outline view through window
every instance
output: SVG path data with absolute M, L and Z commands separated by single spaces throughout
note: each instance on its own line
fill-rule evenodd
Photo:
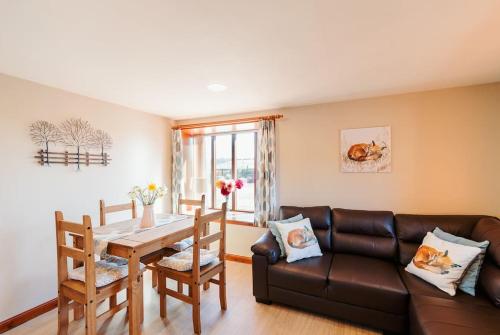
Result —
M 184 150 L 185 164 L 185 196 L 196 200 L 205 193 L 207 207 L 219 209 L 225 197 L 220 194 L 220 190 L 215 189 L 215 181 L 222 179 L 232 179 L 241 178 L 246 182 L 243 188 L 234 192 L 230 197 L 228 203 L 228 209 L 235 211 L 254 212 L 255 183 L 256 175 L 256 140 L 257 136 L 255 130 L 246 130 L 227 133 L 200 134 L 186 137 Z
M 245 186 L 241 189 L 233 193 L 229 200 L 229 208 L 236 211 L 254 211 L 255 177 L 255 168 L 256 132 L 241 132 L 241 133 L 218 135 L 212 136 L 214 142 L 213 149 L 214 147 L 215 174 L 214 179 L 215 181 L 222 178 L 227 179 L 232 179 L 241 178 L 245 180 Z M 214 208 L 220 208 L 224 198 L 220 193 L 219 190 L 215 190 L 213 184 L 211 187 L 215 195 Z

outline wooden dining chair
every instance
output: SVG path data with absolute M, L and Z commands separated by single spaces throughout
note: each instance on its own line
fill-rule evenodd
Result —
M 92 335 L 96 334 L 97 319 L 110 317 L 122 309 L 128 306 L 128 299 L 97 316 L 96 311 L 97 304 L 106 299 L 114 296 L 121 291 L 128 288 L 128 279 L 126 274 L 117 274 L 112 266 L 110 271 L 107 266 L 102 266 L 104 261 L 95 262 L 94 253 L 94 245 L 91 221 L 90 216 L 83 215 L 83 224 L 65 221 L 62 212 L 56 210 L 55 214 L 56 230 L 57 252 L 58 284 L 58 335 L 67 335 L 69 323 L 69 309 L 73 307 L 76 320 L 82 316 L 77 316 L 83 305 L 85 314 L 86 335 Z M 72 234 L 74 239 L 78 237 L 80 242 L 67 246 L 66 233 Z M 68 270 L 67 258 L 72 258 L 74 270 Z M 142 273 L 140 277 L 140 299 L 142 303 Z M 106 281 L 111 283 L 101 286 L 97 285 L 102 281 L 104 275 Z M 78 280 L 70 278 L 75 276 L 74 272 L 82 275 Z
M 182 198 L 182 194 L 179 194 L 178 200 L 177 213 L 179 214 L 183 214 L 182 207 L 183 205 L 194 206 L 200 207 L 202 211 L 202 215 L 204 214 L 206 209 L 205 194 L 202 194 L 201 198 L 200 200 L 192 199 L 184 199 Z
M 105 201 L 101 199 L 100 202 L 100 225 L 102 226 L 106 224 L 106 214 L 119 212 L 126 211 L 130 210 L 132 219 L 137 218 L 137 209 L 135 200 L 133 200 L 129 203 L 107 206 L 105 205 Z M 152 286 L 154 289 L 157 285 L 157 274 L 156 269 L 153 263 L 148 263 L 150 264 L 146 264 L 146 269 L 151 271 L 152 275 Z M 116 306 L 116 297 L 110 297 L 110 307 Z
M 200 208 L 201 210 L 201 214 L 204 215 L 206 210 L 206 200 L 205 194 L 202 194 L 201 199 L 199 200 L 182 198 L 182 194 L 180 193 L 179 192 L 178 200 L 177 213 L 179 214 L 183 214 L 182 207 L 185 206 L 195 206 Z M 206 236 L 210 228 L 208 223 L 202 232 L 202 236 Z M 178 282 L 178 292 L 181 293 L 183 292 L 183 286 L 182 282 Z M 207 290 L 209 287 L 209 283 L 204 284 L 204 290 Z M 206 246 L 205 248 L 207 249 L 210 247 Z
M 102 226 L 106 225 L 106 214 L 131 210 L 131 217 L 136 219 L 137 215 L 137 209 L 135 200 L 133 200 L 129 203 L 109 206 L 106 206 L 104 200 L 100 200 L 100 225 Z
M 194 242 L 192 250 L 192 269 L 188 271 L 179 271 L 163 265 L 161 260 L 157 265 L 160 301 L 160 317 L 165 318 L 167 313 L 166 308 L 166 296 L 168 295 L 183 301 L 192 305 L 194 334 L 201 334 L 200 301 L 200 286 L 208 282 L 219 285 L 219 297 L 221 309 L 226 310 L 227 306 L 226 295 L 226 277 L 225 254 L 226 228 L 226 203 L 223 203 L 222 210 L 208 214 L 202 216 L 201 209 L 197 209 L 195 213 L 194 226 Z M 204 266 L 200 266 L 200 254 L 203 247 L 219 240 L 218 257 L 212 262 Z M 166 278 L 169 278 L 189 285 L 189 295 L 185 295 L 166 287 Z M 220 222 L 220 231 L 203 237 L 201 232 L 208 223 L 216 220 Z M 218 275 L 218 279 L 213 278 Z

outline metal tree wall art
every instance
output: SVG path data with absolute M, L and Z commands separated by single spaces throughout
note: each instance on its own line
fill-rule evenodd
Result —
M 63 138 L 63 143 L 67 146 L 71 147 L 75 147 L 77 151 L 77 162 L 78 170 L 80 167 L 80 152 L 81 148 L 88 148 L 91 146 L 92 140 L 93 129 L 88 121 L 85 121 L 81 119 L 70 119 L 65 121 L 61 125 L 61 130 Z
M 46 121 L 37 121 L 30 126 L 30 134 L 34 143 L 43 147 L 36 157 L 41 165 L 59 164 L 63 164 L 67 166 L 71 164 L 76 164 L 79 171 L 81 165 L 100 165 L 107 166 L 111 160 L 105 150 L 112 148 L 112 139 L 110 135 L 101 130 L 94 130 L 90 123 L 81 119 L 70 119 L 65 121 L 58 127 Z M 74 148 L 76 152 L 70 152 L 66 151 L 62 152 L 53 151 L 49 151 L 49 143 L 56 145 L 61 144 L 67 147 Z M 101 153 L 89 153 L 89 148 L 97 148 Z
M 50 166 L 49 157 L 49 143 L 55 144 L 61 142 L 62 138 L 61 134 L 58 128 L 53 124 L 46 121 L 37 121 L 30 125 L 30 136 L 34 143 L 38 145 L 45 146 L 46 158 L 46 164 Z
M 111 148 L 113 143 L 112 140 L 111 136 L 105 132 L 101 130 L 95 130 L 92 135 L 92 146 L 93 146 L 100 149 L 101 150 L 101 154 L 103 155 L 105 149 L 109 149 Z

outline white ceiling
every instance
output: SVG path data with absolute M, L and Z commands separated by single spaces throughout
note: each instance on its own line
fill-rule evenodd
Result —
M 73 92 L 177 119 L 259 110 L 397 93 L 500 81 L 500 0 L 495 0 L 244 0 L 176 1 L 154 0 L 141 1 L 105 0 L 69 1 L 65 0 L 0 0 L 0 72 Z M 229 86 L 225 92 L 212 93 L 205 87 L 212 82 Z

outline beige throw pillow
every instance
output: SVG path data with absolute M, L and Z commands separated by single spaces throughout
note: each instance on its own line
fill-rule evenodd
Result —
M 473 260 L 481 253 L 481 249 L 477 247 L 467 246 L 457 244 L 445 241 L 439 238 L 432 233 L 428 232 L 412 261 L 407 266 L 405 270 L 434 285 L 452 296 L 456 295 L 456 289 L 464 273 Z

